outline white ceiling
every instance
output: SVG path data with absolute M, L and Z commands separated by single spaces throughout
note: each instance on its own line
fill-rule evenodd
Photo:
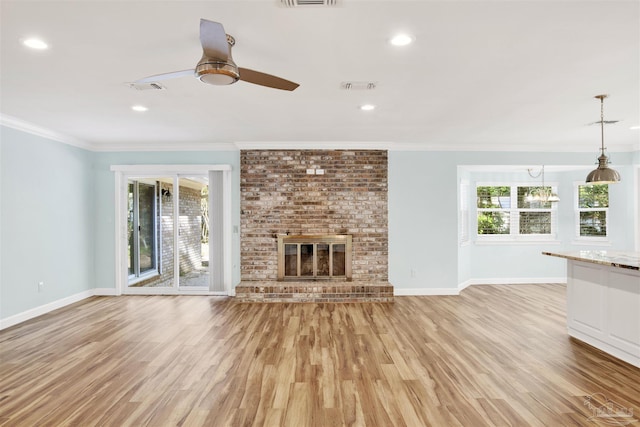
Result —
M 33 130 L 95 150 L 190 149 L 236 146 L 289 146 L 345 147 L 357 144 L 420 149 L 598 151 L 601 129 L 587 125 L 600 119 L 600 104 L 593 96 L 606 92 L 605 119 L 621 121 L 605 128 L 605 142 L 611 151 L 640 150 L 640 131 L 628 128 L 640 125 L 640 3 L 636 1 L 388 1 L 340 0 L 339 7 L 281 7 L 279 0 L 241 1 L 1 1 L 0 114 L 5 125 Z M 293 93 L 240 82 L 230 86 L 208 86 L 190 77 L 163 81 L 166 91 L 137 91 L 124 84 L 154 74 L 193 68 L 200 57 L 199 18 L 219 21 L 236 40 L 233 56 L 238 66 L 274 74 L 301 84 Z M 345 91 L 339 87 L 342 81 L 377 81 L 376 90 Z M 390 46 L 388 39 L 399 30 L 414 35 L 415 43 L 401 48 Z M 52 46 L 46 51 L 28 50 L 20 41 L 36 34 Z M 129 108 L 134 104 L 144 104 L 150 111 L 138 114 Z M 358 106 L 370 102 L 378 107 L 372 112 L 359 111 Z

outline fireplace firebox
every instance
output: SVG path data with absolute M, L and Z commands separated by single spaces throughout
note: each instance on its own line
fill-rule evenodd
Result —
M 352 275 L 352 235 L 277 235 L 278 255 L 278 281 L 297 280 L 338 280 L 351 281 Z

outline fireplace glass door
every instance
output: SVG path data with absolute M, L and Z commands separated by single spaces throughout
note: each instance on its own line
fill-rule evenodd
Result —
M 286 248 L 284 250 L 284 275 L 289 277 L 298 275 L 298 244 L 288 244 L 283 246 Z
M 350 236 L 337 236 L 290 236 L 279 237 L 278 246 L 278 280 L 313 279 L 341 279 L 350 280 Z M 285 239 L 289 241 L 285 243 Z

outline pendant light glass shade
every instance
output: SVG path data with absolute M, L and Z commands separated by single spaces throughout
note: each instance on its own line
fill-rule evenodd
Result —
M 586 179 L 587 184 L 588 183 L 607 184 L 619 182 L 621 178 L 618 172 L 608 167 L 608 158 L 605 153 L 604 138 L 604 124 L 605 124 L 603 112 L 603 107 L 604 99 L 609 95 L 599 95 L 594 97 L 601 100 L 601 118 L 600 122 L 601 126 L 601 153 L 598 159 L 598 167 L 589 173 Z

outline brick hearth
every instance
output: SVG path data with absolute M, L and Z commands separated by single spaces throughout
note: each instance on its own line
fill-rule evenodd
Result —
M 316 303 L 329 302 L 349 303 L 354 302 L 394 302 L 393 286 L 388 283 L 369 284 L 313 282 L 260 282 L 241 282 L 236 288 L 236 298 L 243 302 L 312 302 Z

